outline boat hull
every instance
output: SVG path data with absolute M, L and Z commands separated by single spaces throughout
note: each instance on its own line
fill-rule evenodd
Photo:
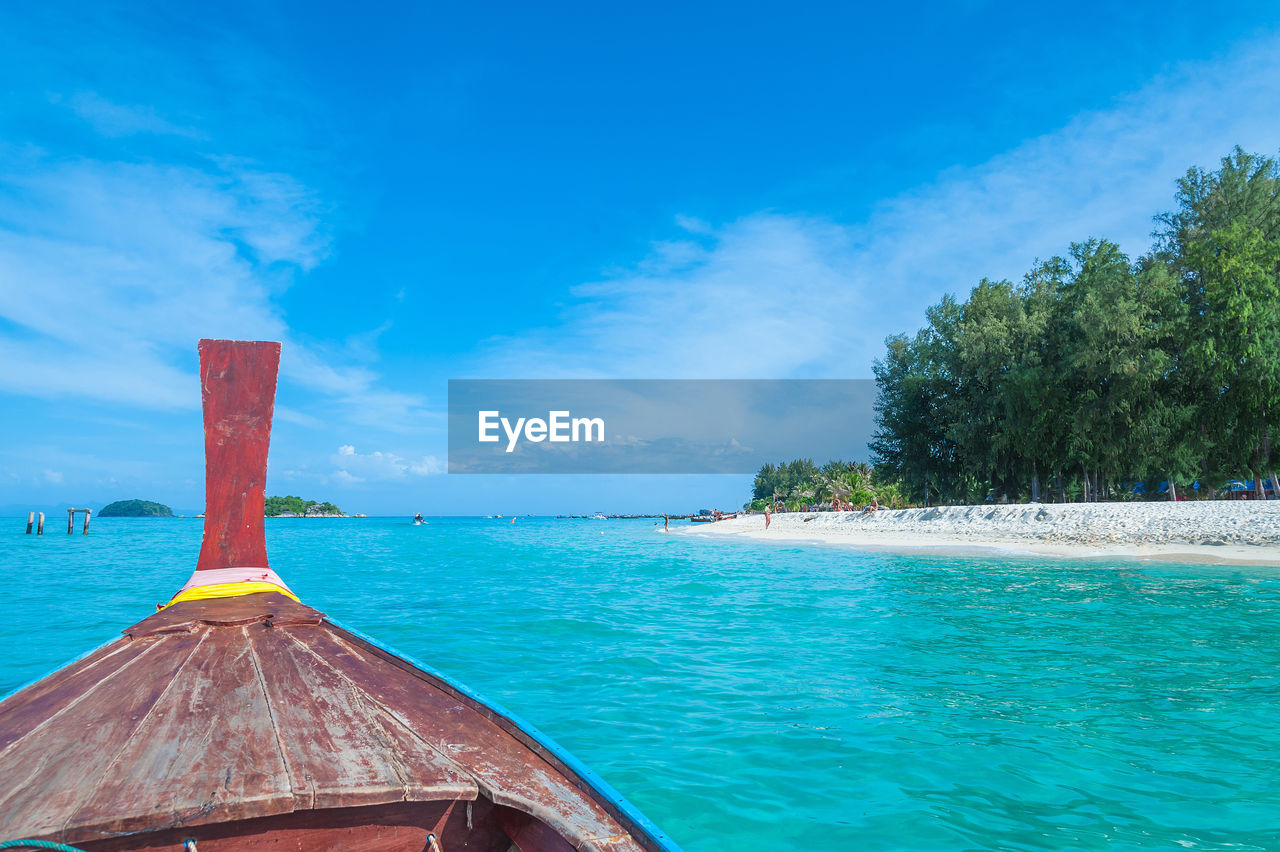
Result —
M 0 776 L 11 780 L 0 792 L 0 835 L 64 842 L 89 850 L 174 848 L 173 840 L 196 839 L 200 849 L 235 849 L 288 839 L 288 849 L 356 848 L 367 840 L 378 848 L 425 848 L 426 833 L 435 832 L 445 849 L 508 849 L 514 841 L 523 852 L 575 849 L 655 852 L 674 848 L 621 798 L 542 736 L 457 685 L 328 620 L 323 614 L 278 592 L 176 603 L 127 630 L 123 637 L 0 703 Z

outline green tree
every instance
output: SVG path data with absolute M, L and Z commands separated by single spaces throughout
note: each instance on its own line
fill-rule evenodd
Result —
M 1156 320 L 1151 306 L 1143 300 L 1134 271 L 1118 245 L 1104 240 L 1089 240 L 1070 247 L 1077 269 L 1063 291 L 1063 321 L 1066 325 L 1068 343 L 1063 364 L 1070 389 L 1066 410 L 1071 426 L 1066 447 L 1068 460 L 1081 468 L 1087 492 L 1095 501 L 1106 484 L 1127 471 L 1134 457 L 1145 449 L 1133 440 L 1152 400 L 1153 385 L 1165 367 L 1165 358 L 1151 346 L 1151 332 Z
M 1009 422 L 1007 398 L 1015 390 L 1010 384 L 1011 374 L 1021 359 L 1026 319 L 1022 303 L 1011 282 L 983 279 L 972 291 L 961 308 L 953 339 L 956 390 L 947 412 L 948 436 L 960 450 L 960 469 L 966 481 L 972 484 L 970 497 L 986 497 L 989 490 L 994 489 L 1004 492 L 1017 489 L 1024 467 L 1016 424 Z
M 1247 469 L 1258 476 L 1271 468 L 1271 437 L 1280 424 L 1280 201 L 1280 171 L 1275 160 L 1235 149 L 1213 173 L 1192 167 L 1178 182 L 1176 210 L 1161 216 L 1160 254 L 1178 277 L 1187 311 L 1183 385 L 1198 402 L 1196 422 L 1204 472 L 1215 479 Z
M 1070 268 L 1064 258 L 1055 257 L 1037 264 L 1024 278 L 1017 292 L 1022 308 L 1014 349 L 1014 359 L 1004 383 L 1002 396 L 1005 440 L 1010 448 L 1022 461 L 1024 476 L 1030 477 L 1030 496 L 1035 502 L 1042 499 L 1041 473 L 1054 474 L 1060 482 L 1065 458 L 1066 427 L 1061 417 L 1067 391 L 1061 372 L 1067 332 L 1061 316 L 1062 292 L 1070 275 Z
M 870 446 L 881 477 L 902 482 L 912 500 L 928 504 L 953 487 L 955 462 L 954 445 L 948 437 L 943 412 L 949 408 L 954 389 L 950 375 L 940 355 L 946 344 L 935 329 L 920 330 L 913 339 L 899 334 L 886 339 L 886 355 L 872 364 L 878 387 L 876 406 L 877 429 Z M 950 310 L 946 298 L 941 310 Z

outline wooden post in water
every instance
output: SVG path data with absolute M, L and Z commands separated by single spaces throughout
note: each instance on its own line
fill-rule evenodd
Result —
M 92 509 L 84 509 L 68 508 L 68 524 L 67 533 L 72 535 L 74 528 L 74 520 L 77 513 L 83 512 L 85 515 L 83 530 L 83 534 L 88 534 L 89 518 Z
M 38 513 L 38 518 L 37 535 L 42 535 L 44 526 L 45 518 L 45 514 L 42 512 Z
M 28 519 L 26 527 L 26 534 L 31 534 L 33 530 L 33 527 L 35 519 L 35 512 L 29 512 Z

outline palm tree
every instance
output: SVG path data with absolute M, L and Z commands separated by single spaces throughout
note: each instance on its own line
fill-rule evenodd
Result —
M 791 493 L 791 497 L 799 502 L 803 506 L 809 505 L 808 501 L 814 497 L 815 493 L 810 483 L 801 483 L 794 488 Z
M 828 493 L 837 500 L 842 501 L 846 500 L 853 491 L 849 484 L 838 475 L 828 475 L 823 477 L 823 484 Z

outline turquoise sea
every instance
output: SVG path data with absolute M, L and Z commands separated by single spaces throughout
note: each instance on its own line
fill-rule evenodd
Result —
M 809 850 L 1280 849 L 1280 569 L 1043 561 L 1029 558 L 925 557 L 663 535 L 650 521 L 434 518 L 424 527 L 399 519 L 267 521 L 270 562 L 306 603 L 459 679 L 542 729 L 615 786 L 689 852 Z M 5 693 L 111 638 L 168 598 L 193 569 L 201 537 L 200 520 L 94 519 L 90 535 L 25 536 L 22 518 L 0 521 L 0 558 L 9 602 L 0 625 L 0 693 Z

